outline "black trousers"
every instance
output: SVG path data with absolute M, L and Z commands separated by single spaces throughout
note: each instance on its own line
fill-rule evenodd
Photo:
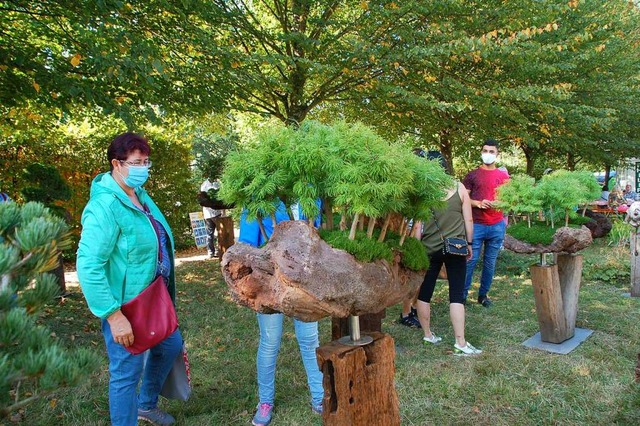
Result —
M 426 303 L 430 303 L 435 287 L 439 272 L 444 263 L 447 274 L 449 286 L 449 303 L 464 303 L 463 293 L 466 275 L 466 256 L 444 254 L 441 249 L 429 255 L 430 264 L 419 292 L 417 299 Z
M 218 254 L 219 250 L 217 246 L 217 240 L 216 236 L 218 233 L 218 217 L 211 218 L 205 218 L 205 226 L 207 233 L 207 248 L 209 256 L 214 256 Z

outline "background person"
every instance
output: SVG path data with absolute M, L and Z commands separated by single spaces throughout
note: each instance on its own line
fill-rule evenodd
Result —
M 482 166 L 468 173 L 462 182 L 469 192 L 471 201 L 473 220 L 473 256 L 467 264 L 465 285 L 463 295 L 465 304 L 470 289 L 474 271 L 480 252 L 484 248 L 482 272 L 477 302 L 485 307 L 489 307 L 493 304 L 488 295 L 495 271 L 496 261 L 503 242 L 506 228 L 503 212 L 493 208 L 493 202 L 496 196 L 496 189 L 510 178 L 507 174 L 496 167 L 496 162 L 498 154 L 498 142 L 492 139 L 488 139 L 484 143 L 481 150 Z
M 624 198 L 628 200 L 635 201 L 637 197 L 637 196 L 636 192 L 632 189 L 630 184 L 626 184 L 625 187 L 625 189 L 623 193 L 624 194 Z
M 145 420 L 157 425 L 169 425 L 175 422 L 173 417 L 157 407 L 159 393 L 178 353 L 182 350 L 182 337 L 178 329 L 163 341 L 148 351 L 148 357 L 145 364 L 145 354 L 133 355 L 124 349 L 133 343 L 135 338 L 129 322 L 120 309 L 122 305 L 135 297 L 159 276 L 163 277 L 171 297 L 175 304 L 174 243 L 172 234 L 166 219 L 142 186 L 146 182 L 151 164 L 149 160 L 150 148 L 146 138 L 132 133 L 126 133 L 114 138 L 107 151 L 111 171 L 97 175 L 92 183 L 90 199 L 82 215 L 82 231 L 77 256 L 77 271 L 82 290 L 92 313 L 100 318 L 109 362 L 109 408 L 112 425 L 135 426 L 138 420 Z M 141 378 L 139 393 L 137 389 Z
M 422 241 L 429 256 L 429 266 L 418 294 L 417 308 L 418 318 L 424 332 L 423 342 L 436 344 L 442 340 L 430 330 L 430 303 L 438 276 L 443 263 L 446 269 L 449 289 L 450 316 L 455 335 L 454 354 L 459 355 L 473 355 L 483 353 L 465 340 L 465 311 L 463 291 L 465 283 L 466 263 L 472 256 L 473 223 L 470 197 L 465 187 L 456 181 L 454 186 L 448 190 L 445 196 L 446 207 L 434 212 L 434 217 L 424 225 Z M 463 256 L 443 253 L 443 238 L 465 238 L 469 246 L 469 256 Z M 440 156 L 442 163 L 445 160 Z
M 269 314 L 257 313 L 257 317 L 260 333 L 260 339 L 257 355 L 257 376 L 259 401 L 256 412 L 251 423 L 256 426 L 266 426 L 271 422 L 275 399 L 275 386 L 276 364 L 282 338 L 284 314 L 280 313 Z M 321 414 L 324 392 L 322 384 L 322 373 L 319 368 L 316 356 L 316 349 L 319 345 L 318 322 L 304 322 L 293 318 L 296 337 L 307 376 L 307 381 L 311 395 L 311 408 L 314 413 Z M 261 246 L 266 242 L 261 233 L 257 221 L 246 221 L 246 211 L 241 214 L 239 241 L 257 247 Z M 276 223 L 290 219 L 283 203 L 280 204 L 275 214 Z M 275 226 L 269 217 L 261 220 L 267 236 L 270 237 Z M 319 226 L 320 222 L 318 217 L 313 226 Z M 299 210 L 295 209 L 293 214 L 299 214 Z M 303 215 L 299 215 L 299 219 L 305 219 Z
M 210 258 L 219 257 L 220 253 L 216 236 L 216 233 L 219 239 L 219 228 L 218 221 L 224 214 L 224 210 L 220 210 L 209 207 L 203 206 L 203 215 L 205 223 L 205 227 L 207 232 L 207 250 Z M 217 180 L 212 181 L 208 178 L 201 184 L 200 191 L 207 193 L 210 189 L 217 190 L 220 188 L 220 182 Z

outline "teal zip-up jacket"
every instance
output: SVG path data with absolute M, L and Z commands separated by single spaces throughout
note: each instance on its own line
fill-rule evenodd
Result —
M 157 235 L 149 218 L 132 203 L 127 195 L 109 173 L 101 173 L 94 179 L 91 186 L 90 199 L 82 214 L 82 231 L 77 254 L 77 271 L 80 284 L 91 312 L 98 317 L 105 319 L 118 310 L 122 305 L 136 296 L 155 279 L 159 247 Z M 172 264 L 168 287 L 169 292 L 175 304 L 174 243 L 171 231 L 166 219 L 144 189 L 139 188 L 135 191 L 141 203 L 146 204 L 154 218 L 158 220 L 165 228 L 171 245 L 168 249 Z

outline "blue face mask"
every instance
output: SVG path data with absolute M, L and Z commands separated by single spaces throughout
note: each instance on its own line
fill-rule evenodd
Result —
M 125 177 L 119 173 L 124 183 L 128 186 L 132 188 L 137 188 L 143 185 L 147 181 L 149 174 L 149 167 L 145 166 L 128 166 L 129 173 L 127 177 Z

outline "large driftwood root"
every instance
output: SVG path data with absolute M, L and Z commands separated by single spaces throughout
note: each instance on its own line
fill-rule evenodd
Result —
M 361 263 L 344 251 L 332 248 L 319 237 L 318 231 L 303 221 L 286 221 L 277 225 L 268 244 L 261 249 L 240 243 L 235 244 L 223 256 L 221 267 L 232 296 L 235 301 L 256 311 L 266 313 L 280 312 L 304 321 L 314 321 L 324 317 L 343 317 L 379 312 L 383 309 L 415 294 L 423 279 L 423 274 L 402 268 L 397 255 L 393 263 L 382 260 L 369 263 Z

